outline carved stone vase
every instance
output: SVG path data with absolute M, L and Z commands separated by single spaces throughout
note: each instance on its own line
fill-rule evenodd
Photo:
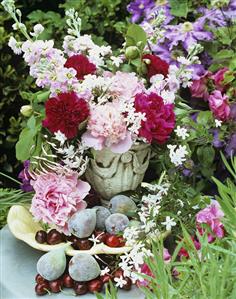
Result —
M 93 158 L 91 158 L 87 169 L 85 175 L 88 181 L 91 185 L 102 197 L 102 204 L 106 206 L 108 202 L 114 195 L 130 190 L 135 190 L 142 181 L 145 173 L 148 167 L 151 153 L 151 149 L 150 145 L 146 144 L 139 144 L 137 145 L 133 145 L 130 150 L 122 154 L 113 153 L 110 149 L 106 148 L 100 151 L 92 150 Z

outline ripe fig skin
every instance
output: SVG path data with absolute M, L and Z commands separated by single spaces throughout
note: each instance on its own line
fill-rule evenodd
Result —
M 66 268 L 66 256 L 63 248 L 59 248 L 61 249 L 55 249 L 41 256 L 37 263 L 37 272 L 45 279 L 49 281 L 52 281 L 58 279 L 64 272 Z
M 137 209 L 137 207 L 135 203 L 130 197 L 123 195 L 116 195 L 110 200 L 110 204 L 109 205 L 113 214 L 116 213 L 120 213 L 125 215 L 128 216 L 132 213 L 135 213 Z
M 80 282 L 86 282 L 92 280 L 96 278 L 100 275 L 101 271 L 99 264 L 97 262 L 94 257 L 86 253 L 78 253 L 77 255 L 73 256 L 69 263 L 69 274 L 72 278 L 74 280 Z
M 96 210 L 94 209 L 85 209 L 80 211 L 79 211 L 72 215 L 68 222 L 68 228 L 70 232 L 71 233 L 79 238 L 86 238 L 90 236 L 93 232 L 95 230 L 96 224 Z
M 110 210 L 108 208 L 101 206 L 96 206 L 92 209 L 96 209 L 96 229 L 99 230 L 104 231 L 105 229 L 105 221 L 111 214 Z
M 117 234 L 124 231 L 127 226 L 128 228 L 129 222 L 129 220 L 127 216 L 123 214 L 119 213 L 116 213 L 111 215 L 106 219 L 105 223 L 106 227 L 106 231 L 111 234 Z

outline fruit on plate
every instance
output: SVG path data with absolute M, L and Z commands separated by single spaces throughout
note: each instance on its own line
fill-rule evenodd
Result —
M 78 254 L 72 257 L 69 263 L 69 273 L 70 275 L 75 281 L 84 282 L 92 280 L 96 278 L 100 275 L 101 271 L 99 265 L 94 257 L 88 254 L 84 253 L 78 253 Z
M 125 228 L 129 225 L 129 220 L 127 216 L 123 214 L 119 213 L 116 213 L 111 215 L 106 219 L 105 223 L 107 232 L 111 234 L 116 234 L 120 232 L 123 232 Z
M 116 213 L 120 213 L 128 216 L 136 212 L 137 208 L 136 204 L 135 203 L 130 197 L 123 195 L 116 195 L 110 200 L 110 204 L 109 205 L 113 214 Z
M 64 250 L 64 248 L 59 248 L 61 249 L 56 249 L 49 252 L 40 257 L 40 258 L 37 263 L 37 272 L 45 279 L 49 281 L 51 281 L 55 280 L 61 276 L 64 272 L 66 268 L 66 256 Z
M 105 221 L 111 214 L 110 210 L 108 208 L 101 206 L 96 206 L 92 209 L 96 209 L 96 229 L 101 230 L 105 230 Z
M 70 232 L 79 238 L 84 238 L 88 237 L 92 234 L 95 229 L 96 225 L 96 209 L 85 209 L 80 211 L 79 211 L 72 215 L 68 222 L 68 227 Z

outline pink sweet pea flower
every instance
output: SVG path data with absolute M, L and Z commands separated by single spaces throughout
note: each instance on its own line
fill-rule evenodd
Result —
M 226 86 L 223 83 L 225 71 L 226 73 L 228 70 L 228 68 L 226 67 L 224 68 L 223 68 L 219 70 L 213 75 L 211 77 L 214 81 L 216 88 L 222 92 L 223 92 Z
M 215 90 L 209 97 L 209 106 L 215 117 L 220 120 L 225 121 L 229 118 L 230 114 L 230 109 L 228 101 L 228 97 L 226 95 L 222 95 L 221 91 L 217 90 Z
M 222 222 L 220 221 L 224 216 L 224 214 L 220 207 L 219 203 L 217 201 L 213 201 L 209 206 L 202 210 L 196 215 L 196 219 L 198 231 L 203 235 L 204 231 L 200 226 L 200 224 L 208 224 L 211 229 L 213 233 L 213 235 L 209 234 L 208 239 L 209 243 L 210 242 L 214 241 L 215 237 L 222 238 L 224 237 L 224 230 Z
M 78 210 L 85 209 L 87 204 L 83 200 L 86 196 L 90 189 L 90 185 L 86 182 L 78 180 L 78 174 L 75 172 L 67 175 L 63 174 L 51 173 L 47 173 L 38 175 L 35 180 L 31 182 L 35 191 L 30 210 L 34 217 L 38 221 L 42 221 L 47 224 L 56 226 L 58 230 L 68 234 L 68 230 L 67 223 L 68 219 Z
M 198 98 L 202 98 L 205 100 L 207 100 L 209 96 L 208 87 L 207 88 L 207 83 L 211 75 L 211 73 L 207 71 L 204 75 L 199 78 L 201 79 L 195 80 L 194 80 L 190 88 L 191 93 L 192 97 Z

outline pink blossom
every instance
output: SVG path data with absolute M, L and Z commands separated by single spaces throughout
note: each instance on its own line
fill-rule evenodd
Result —
M 59 230 L 65 232 L 63 233 L 68 233 L 67 222 L 71 215 L 77 211 L 86 208 L 86 202 L 83 200 L 88 193 L 90 189 L 90 185 L 86 182 L 78 180 L 78 174 L 74 172 L 69 175 L 50 173 L 38 175 L 35 181 L 31 182 L 35 191 L 35 194 L 32 200 L 32 204 L 30 210 L 34 217 L 38 221 L 42 221 L 51 225 L 55 225 Z
M 224 234 L 223 224 L 220 221 L 223 216 L 224 218 L 224 214 L 220 207 L 219 203 L 217 201 L 213 201 L 211 204 L 204 209 L 199 212 L 196 216 L 196 221 L 198 225 L 203 223 L 209 225 L 214 235 L 215 236 L 210 235 L 209 236 L 209 240 L 207 241 L 211 242 L 213 241 L 215 237 L 214 236 L 218 237 L 219 238 L 223 238 Z M 201 229 L 201 227 L 198 228 L 199 232 L 201 233 L 205 232 Z
M 219 70 L 213 75 L 211 77 L 214 81 L 216 88 L 222 92 L 223 90 L 224 92 L 225 87 L 224 83 L 223 85 L 224 75 L 227 70 L 228 72 L 228 68 L 226 67 L 224 68 L 223 68 Z
M 220 120 L 225 121 L 229 118 L 230 114 L 230 109 L 228 101 L 228 97 L 226 95 L 222 95 L 221 91 L 217 90 L 215 90 L 209 97 L 209 106 L 215 117 Z
M 145 89 L 143 84 L 137 77 L 135 73 L 130 73 L 120 72 L 118 71 L 113 77 L 112 84 L 109 89 L 109 91 L 113 96 L 118 98 L 120 97 L 124 98 L 129 99 L 133 98 L 137 93 L 141 93 Z
M 202 98 L 205 100 L 207 100 L 209 96 L 207 84 L 209 78 L 211 74 L 212 73 L 206 72 L 204 72 L 206 73 L 197 80 L 194 80 L 190 88 L 190 92 L 191 90 L 192 97 L 198 98 Z
M 141 267 L 140 272 L 141 274 L 145 274 L 146 275 L 154 278 L 154 276 L 151 270 L 147 264 L 145 262 Z M 170 262 L 171 260 L 171 256 L 168 250 L 169 249 L 164 248 L 163 251 L 163 257 L 164 261 L 166 264 Z M 137 286 L 140 287 L 144 286 L 144 287 L 148 286 L 149 282 L 148 280 L 144 279 L 145 280 L 141 280 L 137 281 Z
M 82 137 L 83 143 L 87 146 L 95 148 L 97 150 L 101 150 L 105 147 L 109 147 L 113 152 L 118 153 L 122 153 L 128 151 L 132 145 L 132 141 L 130 133 L 128 132 L 124 117 L 120 111 L 119 113 L 119 108 L 116 104 L 112 103 L 107 103 L 104 105 L 96 106 L 91 110 L 91 114 L 88 123 L 88 131 L 83 134 Z

